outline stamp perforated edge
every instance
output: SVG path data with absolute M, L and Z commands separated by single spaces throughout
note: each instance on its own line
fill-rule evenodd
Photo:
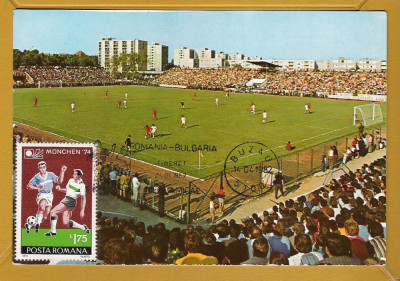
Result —
M 19 263 L 33 261 L 54 264 L 61 261 L 97 261 L 97 216 L 96 212 L 97 208 L 97 173 L 98 145 L 91 143 L 79 143 L 57 142 L 53 143 L 49 142 L 42 142 L 40 143 L 17 143 L 15 154 L 16 171 L 14 174 L 15 177 L 13 186 L 15 194 L 14 200 L 15 204 L 14 210 L 14 227 L 13 231 L 14 245 L 14 249 L 13 253 L 14 259 L 14 263 Z M 22 184 L 22 151 L 23 147 L 36 147 L 89 147 L 93 149 L 92 166 L 92 221 L 91 223 L 92 251 L 90 255 L 84 257 L 72 255 L 37 255 L 21 254 L 21 212 L 22 204 L 21 200 Z

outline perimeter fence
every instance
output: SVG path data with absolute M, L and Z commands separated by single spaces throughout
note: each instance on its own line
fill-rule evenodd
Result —
M 214 200 L 217 212 L 217 218 L 220 219 L 232 212 L 246 200 L 259 197 L 272 192 L 274 174 L 281 172 L 286 185 L 290 185 L 305 177 L 321 171 L 321 157 L 326 154 L 329 163 L 328 154 L 331 146 L 336 146 L 339 156 L 330 164 L 340 163 L 347 148 L 352 146 L 352 142 L 356 134 L 352 134 L 333 139 L 314 146 L 295 152 L 291 151 L 288 155 L 278 155 L 276 159 L 268 161 L 263 161 L 247 165 L 247 169 L 235 170 L 229 169 L 201 178 L 196 179 L 177 172 L 163 174 L 155 168 L 146 170 L 142 162 L 133 159 L 134 154 L 123 147 L 119 147 L 114 144 L 111 148 L 106 148 L 100 141 L 96 141 L 100 149 L 99 158 L 103 165 L 112 163 L 127 173 L 127 177 L 131 179 L 134 173 L 138 173 L 140 181 L 147 181 L 148 185 L 144 192 L 141 207 L 147 208 L 183 223 L 191 223 L 195 221 L 206 219 L 209 215 L 210 201 Z M 386 127 L 381 127 L 368 128 L 367 134 L 373 132 L 386 139 Z M 224 202 L 225 208 L 223 213 L 219 207 L 218 192 L 222 188 L 225 194 Z M 125 193 L 132 195 L 130 181 Z M 124 186 L 118 186 L 120 191 Z M 160 190 L 165 190 L 161 195 Z

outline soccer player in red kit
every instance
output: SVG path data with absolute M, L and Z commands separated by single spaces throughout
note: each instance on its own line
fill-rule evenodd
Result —
M 309 102 L 308 107 L 308 113 L 312 112 L 311 111 L 311 104 Z
M 122 108 L 121 107 L 121 100 L 119 100 L 118 103 L 118 109 Z
M 197 95 L 198 94 L 194 93 L 194 100 L 197 101 Z
M 108 90 L 106 90 L 105 95 L 105 97 L 103 98 L 108 99 Z
M 157 110 L 154 108 L 152 112 L 153 116 L 154 121 L 155 120 L 158 120 L 157 115 Z
M 144 128 L 146 131 L 145 139 L 147 139 L 150 135 L 151 137 L 151 129 L 147 124 Z
M 34 107 L 38 106 L 37 105 L 38 100 L 37 97 L 35 97 L 34 102 Z

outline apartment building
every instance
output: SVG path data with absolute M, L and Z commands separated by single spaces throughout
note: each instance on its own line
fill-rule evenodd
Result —
M 134 39 L 136 40 L 116 40 L 116 38 L 108 37 L 110 38 L 101 38 L 98 44 L 99 55 L 98 58 L 99 64 L 103 67 L 108 68 L 111 62 L 114 55 L 137 53 L 143 53 L 147 56 L 148 49 L 148 45 L 147 41 L 140 40 Z M 138 65 L 138 70 L 143 71 L 147 70 L 147 62 L 143 62 Z
M 159 44 L 159 43 L 155 43 L 149 46 L 148 47 L 148 53 L 147 51 L 148 56 L 147 69 L 153 71 L 164 71 L 166 66 L 168 63 L 168 46 L 162 45 Z

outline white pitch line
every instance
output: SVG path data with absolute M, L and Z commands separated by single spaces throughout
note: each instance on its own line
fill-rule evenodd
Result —
M 173 170 L 160 166 L 147 162 L 146 162 L 142 160 L 136 159 L 132 157 L 128 157 L 126 156 L 116 152 L 112 152 L 112 153 L 126 158 L 129 159 L 155 167 L 171 172 L 176 173 L 183 174 L 183 173 Z M 40 130 L 47 133 L 61 137 L 67 139 L 72 140 L 76 142 L 80 142 L 79 141 L 69 138 L 44 130 L 40 129 L 36 127 L 25 124 L 24 123 L 15 121 L 15 122 L 32 128 Z M 202 179 L 186 174 L 184 175 L 187 177 L 189 177 L 196 180 L 200 180 Z M 160 158 L 155 158 L 158 159 Z
M 213 131 L 225 133 L 238 135 L 243 136 L 243 134 L 233 132 L 229 131 L 220 130 L 208 128 L 204 128 L 207 130 L 211 130 Z M 263 138 L 259 138 L 255 136 L 252 138 L 257 138 L 258 141 L 260 139 L 267 140 L 275 142 L 281 142 L 283 141 L 273 139 Z
M 326 130 L 331 128 L 329 128 L 322 127 L 309 125 L 304 125 L 304 126 L 312 128 L 322 129 Z
M 327 133 L 324 133 L 308 138 L 297 141 L 293 141 L 293 142 L 297 142 L 296 143 L 305 141 L 315 138 L 325 135 L 341 130 L 351 127 L 353 127 L 353 125 L 349 125 L 351 126 L 348 126 L 341 128 L 326 132 Z
M 354 126 L 352 125 L 337 129 L 321 134 L 308 138 L 302 140 L 296 141 L 295 142 L 297 143 L 306 141 L 310 139 L 316 138 L 327 134 L 335 132 L 340 130 L 345 129 L 349 127 L 350 127 Z M 254 154 L 245 155 L 247 156 L 238 157 L 238 159 L 242 159 L 256 154 L 258 153 L 252 153 Z M 218 165 L 221 165 L 221 163 L 216 164 L 212 165 L 211 165 L 203 169 L 207 169 Z M 284 147 L 286 145 L 282 145 L 280 146 L 278 146 L 270 149 L 272 150 Z M 230 162 L 232 162 L 232 160 L 228 160 L 227 163 Z

